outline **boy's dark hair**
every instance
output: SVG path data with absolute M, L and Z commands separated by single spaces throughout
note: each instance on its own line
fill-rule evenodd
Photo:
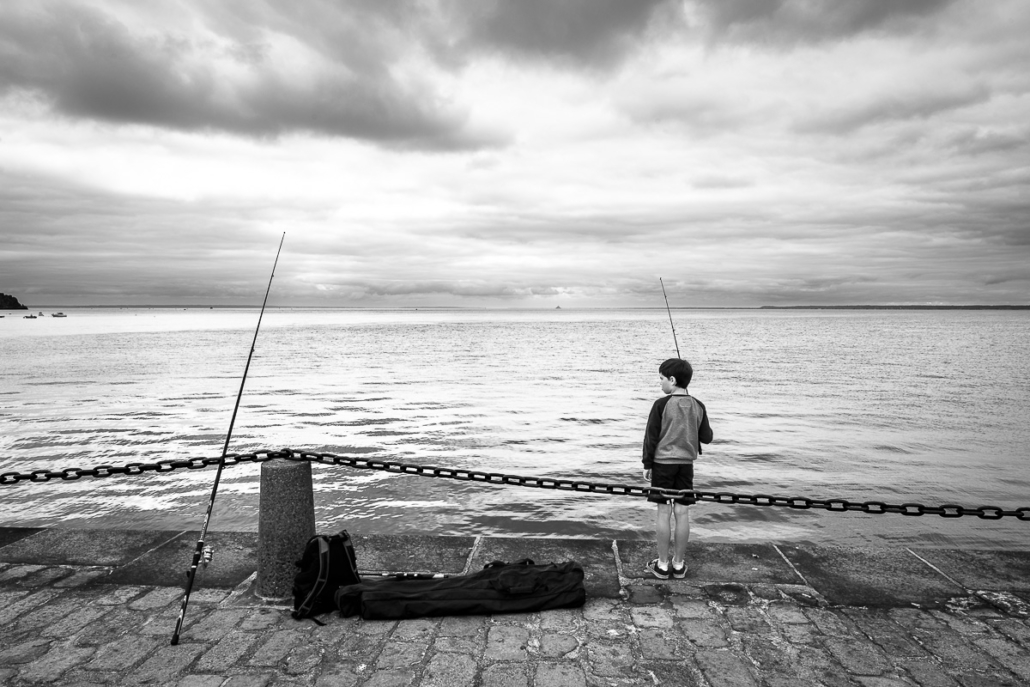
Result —
M 667 360 L 660 365 L 659 370 L 660 374 L 668 378 L 675 377 L 676 386 L 686 389 L 691 381 L 693 375 L 693 371 L 692 367 L 688 361 L 677 358 L 673 358 Z

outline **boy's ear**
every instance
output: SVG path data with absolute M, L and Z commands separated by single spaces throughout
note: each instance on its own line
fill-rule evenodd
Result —
M 675 377 L 670 375 L 668 378 L 670 381 L 674 386 L 678 386 L 678 384 Z

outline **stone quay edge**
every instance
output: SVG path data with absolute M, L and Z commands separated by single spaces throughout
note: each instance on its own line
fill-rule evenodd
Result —
M 206 543 L 214 548 L 214 560 L 197 574 L 178 646 L 170 645 L 198 532 L 0 528 L 0 684 L 18 687 L 33 685 L 174 685 L 178 687 L 232 687 L 284 685 L 368 687 L 565 687 L 682 685 L 704 687 L 827 685 L 878 687 L 1030 685 L 1030 551 L 921 548 L 848 548 L 795 543 L 691 543 L 688 550 L 689 573 L 684 580 L 656 580 L 643 567 L 655 554 L 653 541 L 352 534 L 362 575 L 396 572 L 468 573 L 491 561 L 530 558 L 539 563 L 576 560 L 584 566 L 588 599 L 585 607 L 526 614 L 433 618 L 388 622 L 323 615 L 324 625 L 291 619 L 289 599 L 263 599 L 256 595 L 257 533 L 209 531 Z

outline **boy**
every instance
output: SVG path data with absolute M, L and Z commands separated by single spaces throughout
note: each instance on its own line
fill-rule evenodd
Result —
M 713 437 L 705 406 L 686 392 L 694 371 L 689 363 L 677 357 L 662 363 L 659 368 L 661 387 L 666 396 L 658 399 L 653 405 L 648 419 L 643 446 L 643 476 L 653 487 L 677 490 L 693 490 L 693 462 L 702 452 L 700 443 L 709 444 Z M 647 564 L 646 569 L 659 579 L 668 579 L 670 575 L 680 580 L 686 576 L 687 568 L 684 558 L 690 531 L 689 506 L 697 500 L 691 496 L 676 498 L 674 503 L 661 495 L 652 495 L 647 500 L 658 504 L 656 527 L 658 557 Z M 670 563 L 670 534 L 672 538 L 672 559 Z

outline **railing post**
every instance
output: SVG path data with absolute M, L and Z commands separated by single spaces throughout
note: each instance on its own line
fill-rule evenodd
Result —
M 315 533 L 314 504 L 310 462 L 274 459 L 262 463 L 260 488 L 257 596 L 270 599 L 281 599 L 290 597 L 295 574 L 298 570 L 293 563 L 301 558 L 305 544 Z

